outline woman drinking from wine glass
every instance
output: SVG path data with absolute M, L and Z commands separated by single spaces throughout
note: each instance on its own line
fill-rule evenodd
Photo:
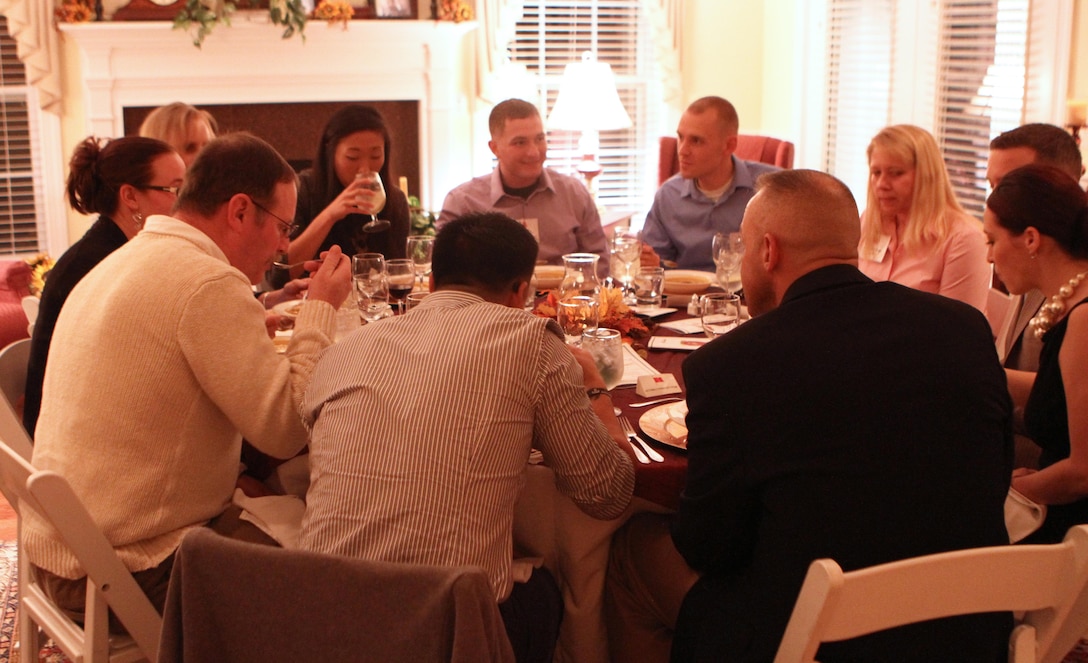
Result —
M 1088 301 L 1088 205 L 1085 194 L 1068 174 L 1049 166 L 1029 165 L 1006 174 L 988 199 L 983 226 L 989 243 L 989 259 L 1010 292 L 1017 295 L 1036 288 L 1049 298 L 1030 325 L 1043 342 L 1037 374 L 1007 369 L 1010 394 L 1017 406 L 1023 406 L 1024 425 L 1031 438 L 1042 448 L 1038 471 L 1020 467 L 1013 472 L 1012 486 L 1031 500 L 1049 506 L 1045 522 L 1025 543 L 1059 543 L 1070 526 L 1088 523 L 1088 306 L 1081 306 Z
M 329 120 L 324 129 L 313 166 L 300 174 L 298 201 L 295 222 L 300 227 L 291 243 L 287 261 L 292 264 L 315 257 L 335 244 L 348 256 L 363 252 L 377 252 L 389 259 L 404 258 L 409 227 L 409 208 L 406 195 L 395 186 L 389 186 L 388 156 L 391 146 L 390 134 L 380 113 L 369 106 L 354 104 L 340 109 Z M 384 185 L 386 199 L 384 207 L 373 205 L 375 194 L 366 180 L 370 173 L 377 173 Z M 366 228 L 372 210 L 389 223 L 384 229 Z
M 859 269 L 875 281 L 889 281 L 959 300 L 984 311 L 991 276 L 986 257 L 985 240 L 978 222 L 967 214 L 957 201 L 944 163 L 935 140 L 929 132 L 913 125 L 896 125 L 884 128 L 872 139 L 867 151 L 870 170 L 866 208 L 861 215 L 861 240 L 859 246 Z
M 66 185 L 68 201 L 72 208 L 83 214 L 98 214 L 98 218 L 85 234 L 60 257 L 45 281 L 38 316 L 35 322 L 28 366 L 23 422 L 28 432 L 33 436 L 39 414 L 46 363 L 54 329 L 63 304 L 72 290 L 93 267 L 139 232 L 148 216 L 169 213 L 175 201 L 187 167 L 178 153 L 163 141 L 142 137 L 126 137 L 105 141 L 89 136 L 76 147 L 69 164 L 69 173 Z

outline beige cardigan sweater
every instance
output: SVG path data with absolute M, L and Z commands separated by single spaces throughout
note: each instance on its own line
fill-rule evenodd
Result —
M 61 312 L 51 348 L 33 457 L 36 467 L 56 471 L 69 481 L 131 572 L 155 567 L 175 550 L 184 534 L 221 513 L 229 505 L 238 472 L 242 436 L 270 456 L 291 457 L 308 440 L 297 410 L 319 353 L 331 343 L 335 330 L 335 310 L 325 302 L 308 301 L 297 317 L 295 332 L 285 355 L 277 354 L 265 330 L 263 309 L 254 297 L 247 277 L 230 265 L 219 247 L 198 229 L 171 217 L 153 216 L 140 234 L 100 263 L 76 286 Z M 86 573 L 59 539 L 57 533 L 34 513 L 24 518 L 24 548 L 36 565 L 62 577 L 79 578 Z

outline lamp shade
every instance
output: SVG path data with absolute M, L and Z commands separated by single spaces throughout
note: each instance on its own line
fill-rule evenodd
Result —
M 632 122 L 621 102 L 617 90 L 614 75 L 609 64 L 597 61 L 593 54 L 587 51 L 583 55 L 581 61 L 566 65 L 557 98 L 548 120 L 548 128 L 573 131 L 597 131 L 630 128 Z

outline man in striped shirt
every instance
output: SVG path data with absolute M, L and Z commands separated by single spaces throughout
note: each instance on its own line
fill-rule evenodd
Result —
M 405 315 L 366 326 L 323 354 L 302 404 L 303 421 L 311 430 L 311 480 L 300 544 L 305 549 L 377 560 L 436 565 L 474 565 L 483 569 L 489 577 L 519 660 L 551 660 L 562 604 L 555 581 L 541 568 L 524 584 L 511 578 L 513 512 L 531 449 L 538 449 L 555 473 L 557 487 L 589 515 L 602 519 L 618 518 L 631 498 L 635 478 L 629 450 L 593 360 L 580 349 L 568 349 L 557 323 L 522 310 L 537 254 L 537 243 L 524 227 L 501 213 L 469 214 L 444 226 L 435 241 L 431 281 L 432 294 Z

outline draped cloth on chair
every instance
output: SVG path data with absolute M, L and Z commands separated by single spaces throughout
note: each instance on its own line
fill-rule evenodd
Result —
M 247 543 L 222 537 L 203 527 L 186 534 L 176 556 L 165 609 L 159 663 L 278 662 L 315 660 L 369 662 L 395 661 L 469 663 L 507 663 L 515 660 L 493 594 L 483 570 L 473 567 L 449 568 L 371 561 Z
M 7 17 L 9 30 L 17 45 L 17 55 L 27 68 L 28 83 L 34 86 L 38 91 L 40 107 L 44 110 L 58 115 L 61 111 L 61 91 L 58 38 L 57 32 L 54 26 L 53 5 L 49 0 L 0 0 L 0 12 Z

